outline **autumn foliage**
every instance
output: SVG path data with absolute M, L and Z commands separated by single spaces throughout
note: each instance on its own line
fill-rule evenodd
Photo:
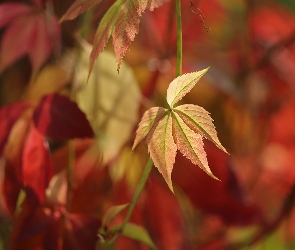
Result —
M 293 160 L 295 156 L 295 97 L 294 93 L 295 65 L 295 3 L 286 0 L 246 1 L 221 1 L 118 0 L 114 1 L 88 0 L 53 1 L 49 0 L 9 0 L 0 2 L 0 249 L 112 249 L 124 250 L 141 249 L 178 250 L 295 249 L 295 174 Z M 179 6 L 175 2 L 181 5 L 182 28 L 177 27 Z M 182 45 L 179 38 L 180 30 L 182 34 Z

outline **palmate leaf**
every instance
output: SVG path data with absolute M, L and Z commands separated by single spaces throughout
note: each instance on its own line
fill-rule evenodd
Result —
M 173 191 L 171 176 L 172 171 L 175 160 L 177 149 L 193 163 L 197 165 L 211 177 L 218 180 L 211 171 L 209 167 L 203 142 L 203 137 L 209 139 L 218 147 L 222 150 L 227 153 L 226 149 L 222 146 L 217 136 L 217 133 L 213 124 L 212 119 L 207 111 L 203 108 L 196 105 L 188 104 L 175 107 L 173 106 L 184 97 L 195 85 L 200 78 L 206 73 L 208 69 L 183 75 L 173 80 L 170 84 L 167 91 L 167 101 L 170 107 L 168 110 L 158 107 L 152 108 L 145 112 L 140 122 L 137 130 L 133 148 L 143 139 L 146 137 L 146 141 L 150 155 L 155 165 L 163 176 L 171 191 Z

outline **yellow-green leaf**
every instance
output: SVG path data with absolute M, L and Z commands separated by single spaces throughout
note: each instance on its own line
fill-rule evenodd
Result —
M 195 85 L 202 76 L 207 72 L 209 68 L 203 69 L 205 70 L 190 73 L 186 74 L 184 74 L 174 79 L 170 84 L 167 90 L 167 101 L 170 107 L 173 108 L 173 106 L 185 96 Z
M 172 131 L 172 121 L 171 112 L 169 112 L 158 121 L 155 124 L 151 130 L 148 134 L 147 139 L 148 150 L 153 161 L 155 166 L 157 167 L 159 171 L 163 176 L 165 180 L 172 192 L 173 190 L 171 178 L 171 174 L 175 160 L 177 149 L 176 145 L 173 138 Z
M 132 239 L 142 242 L 146 244 L 152 249 L 157 249 L 157 248 L 150 237 L 147 231 L 142 227 L 132 223 L 127 223 L 123 231 L 123 235 L 124 235 Z
M 173 113 L 173 126 L 174 138 L 175 138 L 178 150 L 194 164 L 196 164 L 210 176 L 213 178 L 218 180 L 218 178 L 214 176 L 209 167 L 206 155 L 204 148 L 202 137 L 200 134 L 196 133 L 187 126 L 177 113 L 172 111 Z
M 218 147 L 222 150 L 227 153 L 226 149 L 222 146 L 217 136 L 217 131 L 216 133 L 215 127 L 213 123 L 213 120 L 205 109 L 199 106 L 190 104 L 184 104 L 186 105 L 181 105 L 174 108 L 174 110 L 181 118 L 186 124 L 189 128 L 193 130 L 194 132 L 199 133 L 205 137 L 206 138 L 212 141 Z

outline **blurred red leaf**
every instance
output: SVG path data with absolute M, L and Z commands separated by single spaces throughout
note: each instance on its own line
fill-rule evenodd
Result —
M 33 116 L 33 120 L 36 127 L 43 135 L 56 139 L 61 140 L 76 138 L 94 137 L 93 131 L 85 115 L 79 108 L 76 103 L 72 101 L 67 97 L 56 94 L 49 94 L 51 95 L 44 96 L 35 110 Z
M 16 205 L 20 189 L 23 186 L 22 181 L 21 173 L 22 159 L 22 153 L 25 142 L 26 137 L 28 132 L 31 120 L 30 117 L 23 117 L 17 121 L 14 125 L 9 135 L 8 140 L 6 144 L 3 156 L 5 160 L 5 172 L 3 188 L 3 193 L 5 202 L 8 209 L 11 214 L 13 214 L 15 210 Z
M 165 185 L 161 185 L 155 176 L 156 175 L 150 175 L 149 181 L 147 186 L 147 190 L 146 203 L 143 210 L 143 215 L 146 226 L 159 249 L 164 250 L 180 249 L 184 249 L 184 227 L 183 220 L 179 203 L 174 195 L 169 191 Z
M 89 250 L 95 249 L 95 245 L 97 240 L 98 229 L 101 225 L 101 221 L 93 217 L 86 214 L 69 214 L 66 221 L 63 248 L 65 249 L 78 250 L 82 249 Z
M 5 14 L 0 24 L 8 26 L 3 36 L 1 46 L 1 62 L 0 67 L 2 70 L 9 66 L 14 62 L 26 54 L 28 54 L 34 69 L 37 70 L 42 66 L 53 50 L 59 47 L 60 41 L 60 27 L 56 18 L 52 15 L 41 10 L 36 11 L 35 7 L 29 5 L 5 3 L 0 6 L 0 13 L 5 11 L 9 14 Z
M 84 214 L 76 214 L 66 213 L 64 207 L 32 206 L 31 201 L 27 199 L 24 203 L 22 211 L 16 218 L 16 223 L 14 228 L 13 228 L 11 240 L 11 249 L 59 249 L 94 249 L 97 238 L 97 231 L 101 224 L 100 220 L 91 216 Z
M 23 181 L 24 185 L 31 188 L 36 194 L 38 198 L 41 203 L 45 200 L 45 191 L 49 184 L 50 179 L 53 175 L 53 166 L 47 143 L 44 137 L 38 132 L 36 128 L 32 127 L 28 135 L 24 148 L 23 152 L 22 165 L 22 173 Z
M 211 143 L 207 143 L 205 148 L 210 166 L 212 166 L 212 171 L 220 178 L 221 182 L 215 181 L 201 171 L 194 165 L 180 155 L 178 154 L 176 161 L 175 168 L 173 172 L 172 178 L 175 184 L 180 187 L 189 198 L 194 206 L 200 209 L 205 213 L 214 214 L 220 216 L 225 223 L 235 225 L 248 225 L 261 220 L 261 214 L 257 207 L 246 199 L 238 183 L 236 176 L 229 167 L 229 162 L 227 156 L 212 145 Z
M 28 14 L 31 12 L 31 9 L 29 5 L 17 2 L 14 2 L 10 3 L 0 4 L 0 28 L 2 28 L 10 23 L 10 22 L 14 21 L 14 19 L 20 16 Z
M 2 154 L 5 144 L 7 141 L 10 131 L 12 127 L 16 121 L 25 110 L 29 107 L 28 103 L 19 102 L 8 106 L 2 107 L 0 110 L 0 124 L 1 128 L 0 133 L 0 155 Z

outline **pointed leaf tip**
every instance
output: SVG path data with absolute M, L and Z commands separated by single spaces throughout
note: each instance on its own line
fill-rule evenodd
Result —
M 187 93 L 191 91 L 191 90 L 199 80 L 209 69 L 209 67 L 205 69 L 200 71 L 184 74 L 174 79 L 170 84 L 167 90 L 167 101 L 170 107 L 173 108 L 173 106 L 183 98 Z

